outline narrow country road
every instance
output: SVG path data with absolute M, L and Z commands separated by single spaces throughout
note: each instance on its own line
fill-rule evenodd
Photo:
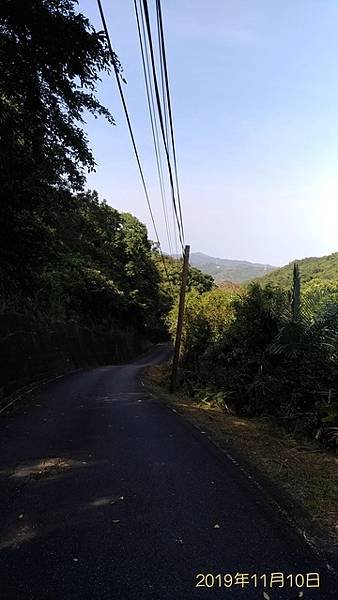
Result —
M 264 598 L 261 575 L 279 572 L 290 575 L 320 572 L 321 588 L 303 588 L 303 600 L 329 600 L 337 597 L 333 579 L 309 547 L 264 501 L 259 492 L 234 464 L 214 451 L 201 434 L 185 424 L 183 420 L 158 402 L 143 388 L 140 377 L 145 366 L 162 360 L 167 351 L 166 346 L 159 346 L 131 364 L 98 368 L 69 375 L 45 386 L 34 401 L 0 417 L 1 437 L 1 491 L 0 600 L 178 600 L 230 598 L 257 599 Z M 283 587 L 265 588 L 265 597 L 274 600 L 296 600 L 301 592 L 289 578 Z M 196 574 L 233 575 L 233 587 L 220 586 L 216 577 L 213 587 L 196 587 Z M 251 583 L 242 587 L 236 573 L 249 574 Z M 209 586 L 213 583 L 211 576 L 205 581 Z

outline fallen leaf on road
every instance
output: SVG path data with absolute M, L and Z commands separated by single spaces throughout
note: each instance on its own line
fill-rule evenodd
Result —
M 220 525 L 219 524 L 215 524 L 214 527 L 215 529 L 219 529 L 220 527 Z

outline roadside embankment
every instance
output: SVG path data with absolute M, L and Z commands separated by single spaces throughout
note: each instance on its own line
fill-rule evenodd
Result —
M 294 517 L 301 529 L 307 530 L 307 526 L 313 527 L 320 536 L 322 531 L 325 544 L 334 555 L 338 546 L 338 518 L 337 507 L 338 459 L 337 455 L 304 436 L 291 434 L 269 418 L 244 418 L 232 413 L 227 414 L 219 404 L 191 398 L 179 392 L 174 395 L 167 392 L 170 370 L 170 363 L 149 368 L 146 378 L 146 382 L 168 406 L 200 430 L 210 441 L 227 454 L 231 454 L 255 478 L 263 481 L 262 486 L 268 488 L 271 481 L 271 494 L 277 493 L 279 503 L 279 495 L 286 508 L 286 512 Z
M 53 322 L 44 322 L 13 314 L 0 315 L 0 403 L 6 403 L 6 398 L 11 394 L 24 387 L 41 380 L 81 368 L 126 361 L 147 349 L 151 345 L 133 329 L 120 330 L 109 332 L 87 328 L 75 323 Z

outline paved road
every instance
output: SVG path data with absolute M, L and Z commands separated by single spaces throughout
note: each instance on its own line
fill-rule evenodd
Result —
M 284 524 L 236 466 L 212 450 L 199 432 L 195 432 L 176 415 L 153 399 L 141 385 L 140 376 L 145 365 L 162 360 L 167 348 L 160 346 L 132 364 L 99 368 L 70 375 L 45 386 L 32 405 L 23 407 L 8 416 L 1 416 L 1 491 L 0 598 L 4 600 L 144 600 L 179 600 L 228 598 L 263 599 L 262 589 L 251 586 L 218 587 L 219 578 L 215 578 L 215 588 L 195 587 L 198 573 L 225 574 L 248 573 L 261 575 L 273 572 L 296 573 L 320 572 L 323 587 L 304 590 L 304 600 L 327 600 L 336 597 L 333 580 L 329 579 L 325 569 L 299 537 Z M 265 591 L 272 600 L 293 600 L 299 597 L 299 590 L 274 587 Z M 213 584 L 210 575 L 206 583 Z

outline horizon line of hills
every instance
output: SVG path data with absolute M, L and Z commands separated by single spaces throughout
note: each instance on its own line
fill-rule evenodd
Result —
M 310 257 L 293 261 L 282 267 L 277 267 L 267 264 L 253 263 L 249 261 L 219 258 L 210 256 L 201 252 L 194 252 L 190 254 L 190 264 L 213 277 L 216 283 L 228 282 L 240 284 L 248 282 L 255 279 L 264 279 L 264 282 L 268 282 L 282 285 L 288 285 L 292 279 L 292 266 L 296 261 L 299 265 L 302 279 L 305 282 L 315 278 L 327 280 L 338 280 L 338 251 L 329 255 L 320 257 Z

